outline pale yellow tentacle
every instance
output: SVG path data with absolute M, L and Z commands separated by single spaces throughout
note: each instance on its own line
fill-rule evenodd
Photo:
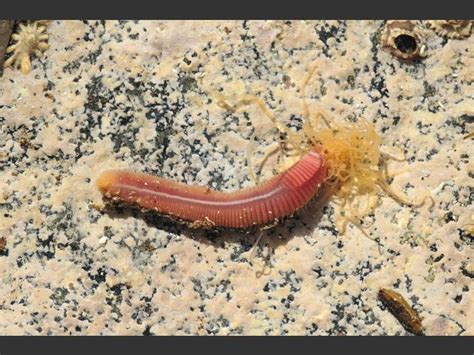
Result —
M 315 63 L 309 71 L 308 74 L 301 87 L 301 91 L 303 108 L 304 114 L 305 122 L 307 122 L 311 125 L 310 121 L 311 117 L 308 105 L 306 99 L 305 91 L 307 86 L 315 72 L 318 66 Z M 329 129 L 331 126 L 325 115 L 317 111 L 318 118 L 322 118 L 322 119 Z M 319 120 L 318 123 L 319 125 Z

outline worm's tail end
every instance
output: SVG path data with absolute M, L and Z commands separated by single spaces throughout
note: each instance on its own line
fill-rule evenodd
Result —
M 115 183 L 117 179 L 117 175 L 116 171 L 110 170 L 102 172 L 96 181 L 96 185 L 102 194 L 107 195 L 107 193 L 111 191 L 110 190 L 111 186 Z

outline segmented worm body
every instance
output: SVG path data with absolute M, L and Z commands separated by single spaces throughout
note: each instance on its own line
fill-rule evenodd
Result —
M 326 166 L 324 158 L 317 151 L 311 150 L 290 168 L 257 186 L 233 192 L 223 192 L 200 186 L 191 186 L 160 177 L 145 174 L 116 170 L 104 171 L 97 181 L 97 185 L 104 196 L 113 200 L 134 205 L 146 210 L 152 210 L 189 223 L 192 227 L 209 228 L 218 227 L 243 229 L 258 225 L 266 225 L 292 214 L 297 210 L 305 206 L 315 195 L 326 176 Z

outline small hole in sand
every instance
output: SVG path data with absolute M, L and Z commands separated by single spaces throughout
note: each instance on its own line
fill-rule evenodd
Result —
M 417 48 L 417 44 L 415 38 L 409 35 L 404 34 L 397 36 L 395 39 L 395 43 L 397 47 L 397 49 L 406 54 L 413 53 L 415 52 Z

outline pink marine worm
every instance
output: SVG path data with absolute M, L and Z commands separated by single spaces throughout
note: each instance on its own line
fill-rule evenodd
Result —
M 116 201 L 137 206 L 142 209 L 154 211 L 187 223 L 192 227 L 201 228 L 218 228 L 245 229 L 255 226 L 268 225 L 292 214 L 306 205 L 316 194 L 326 177 L 327 171 L 326 164 L 323 156 L 315 150 L 311 150 L 305 154 L 289 169 L 254 187 L 247 188 L 232 192 L 217 191 L 206 187 L 181 184 L 165 178 L 146 174 L 117 170 L 109 170 L 102 173 L 97 180 L 97 187 L 106 198 Z

